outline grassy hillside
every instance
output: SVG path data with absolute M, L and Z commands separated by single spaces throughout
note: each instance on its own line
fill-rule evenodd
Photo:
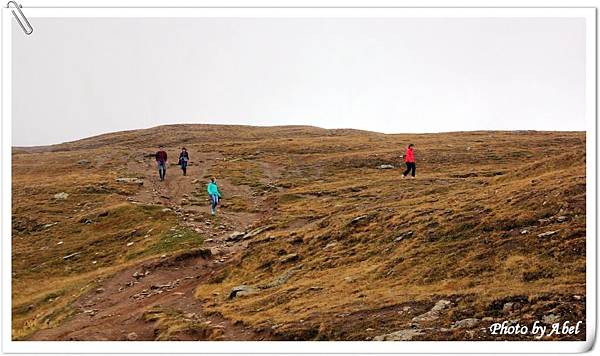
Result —
M 466 132 L 437 134 L 387 135 L 351 130 L 327 130 L 302 126 L 261 128 L 242 126 L 172 125 L 152 129 L 109 134 L 61 145 L 13 150 L 13 338 L 35 338 L 39 329 L 61 329 L 60 338 L 94 339 L 92 331 L 75 335 L 69 331 L 84 324 L 82 299 L 108 288 L 111 280 L 119 279 L 120 271 L 196 248 L 211 248 L 214 255 L 193 284 L 190 295 L 202 308 L 193 319 L 173 316 L 190 314 L 182 304 L 160 313 L 166 302 L 158 295 L 147 300 L 149 304 L 127 311 L 137 319 L 135 326 L 169 330 L 158 339 L 252 339 L 345 340 L 394 339 L 387 334 L 411 329 L 410 339 L 443 340 L 498 339 L 486 330 L 491 323 L 511 319 L 527 324 L 537 320 L 585 320 L 585 133 L 554 132 Z M 157 183 L 151 155 L 158 144 L 165 144 L 172 158 L 184 144 L 192 157 L 191 176 L 182 178 L 175 167 L 170 168 L 165 187 Z M 217 217 L 208 216 L 204 184 L 209 176 L 217 176 L 224 193 L 223 205 Z M 417 179 L 401 179 L 401 156 L 407 143 L 416 144 Z M 199 318 L 219 318 L 225 332 L 199 330 Z M 88 321 L 100 330 L 117 322 L 108 312 L 102 322 Z M 143 186 L 115 182 L 118 177 L 135 177 L 145 180 Z M 440 312 L 426 314 L 437 302 L 445 305 Z M 395 169 L 377 169 L 382 164 L 393 164 Z M 469 328 L 459 322 L 476 318 Z M 67 199 L 54 198 L 60 192 L 69 193 Z M 178 332 L 173 334 L 168 322 L 176 323 Z M 242 284 L 246 293 L 231 293 Z M 560 339 L 582 339 L 585 333 Z

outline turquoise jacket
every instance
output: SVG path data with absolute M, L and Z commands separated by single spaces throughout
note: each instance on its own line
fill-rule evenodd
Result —
M 218 187 L 216 183 L 210 182 L 207 189 L 209 195 L 215 195 L 215 194 L 219 197 L 221 197 Z

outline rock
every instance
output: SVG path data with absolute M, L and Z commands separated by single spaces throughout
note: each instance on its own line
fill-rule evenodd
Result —
M 136 279 L 138 279 L 144 276 L 145 275 L 137 271 L 133 273 L 132 277 Z
M 129 242 L 129 244 L 128 242 L 126 246 L 129 247 L 133 245 L 135 243 L 133 242 Z
M 229 299 L 233 299 L 240 296 L 244 296 L 254 294 L 258 292 L 258 290 L 252 286 L 240 285 L 231 289 L 230 293 L 229 294 Z
M 407 341 L 411 340 L 416 336 L 423 335 L 423 331 L 419 329 L 404 329 L 392 333 L 376 336 L 373 339 L 373 341 Z
M 552 236 L 558 233 L 558 231 L 550 231 L 546 232 L 536 235 L 540 238 L 542 238 Z
M 529 230 L 525 229 L 520 232 L 522 235 L 529 233 L 528 232 L 528 231 Z
M 357 217 L 351 220 L 351 224 L 356 224 L 362 221 L 363 220 L 367 219 L 368 217 L 367 215 L 364 215 Z
M 291 254 L 286 255 L 279 258 L 279 262 L 281 263 L 285 263 L 292 262 L 296 261 L 300 259 L 300 257 L 299 255 L 295 253 L 291 253 Z
M 242 238 L 244 240 L 252 238 L 258 235 L 263 232 L 268 230 L 272 228 L 274 226 L 263 226 L 265 227 L 260 227 L 252 230 L 244 234 Z
M 560 216 L 556 217 L 556 220 L 559 222 L 564 222 L 568 220 L 569 218 L 566 216 Z
M 90 219 L 88 218 L 84 218 L 86 219 L 81 220 L 81 223 L 86 224 L 91 224 L 94 222 Z
M 448 308 L 448 307 L 453 303 L 447 300 L 439 300 L 430 311 L 415 317 L 411 321 L 416 322 L 430 321 L 438 319 L 442 311 Z
M 332 242 L 328 244 L 324 247 L 324 250 L 326 250 L 333 247 L 337 245 L 337 242 Z
M 352 282 L 356 281 L 356 278 L 351 276 L 348 276 L 344 278 L 344 281 L 348 283 L 352 283 Z
M 56 244 L 58 245 L 62 245 L 63 243 L 63 241 L 60 241 Z
M 53 196 L 55 200 L 66 200 L 69 196 L 69 194 L 65 192 L 60 192 L 62 193 L 58 193 Z
M 66 260 L 76 256 L 82 253 L 80 252 L 76 252 L 74 253 L 73 253 L 63 257 L 64 260 Z
M 104 292 L 106 290 L 103 288 L 97 288 L 96 290 L 96 294 L 97 293 L 99 294 Z
M 169 212 L 172 210 L 169 208 L 164 208 L 160 211 L 165 212 Z
M 83 159 L 81 160 L 80 160 L 76 163 L 79 165 L 86 165 L 91 164 L 91 161 Z
M 480 320 L 476 318 L 468 318 L 456 322 L 454 323 L 453 328 L 466 329 L 470 329 L 475 327 L 479 324 Z
M 514 306 L 514 303 L 510 302 L 506 302 L 503 307 L 503 311 L 506 313 L 508 313 L 512 311 Z
M 144 181 L 142 179 L 136 178 L 116 178 L 116 182 L 120 183 L 131 184 L 143 185 Z
M 259 288 L 264 289 L 276 287 L 280 286 L 287 282 L 295 273 L 303 267 L 302 265 L 297 265 L 290 269 L 273 279 L 268 283 L 259 287 Z
M 56 225 L 59 223 L 57 222 L 53 223 L 51 223 L 43 225 L 42 228 L 46 229 Z
M 195 179 L 191 181 L 191 184 L 198 184 L 200 181 L 197 179 Z
M 550 314 L 548 315 L 544 315 L 542 318 L 542 322 L 549 325 L 559 322 L 560 320 L 559 316 L 558 316 L 554 314 Z
M 413 231 L 409 231 L 401 234 L 393 241 L 398 242 L 399 242 L 404 239 L 412 237 L 414 233 Z
M 238 241 L 244 237 L 246 233 L 242 232 L 235 231 L 229 235 L 225 240 L 228 241 Z
M 138 340 L 137 339 L 138 337 L 136 333 L 134 332 L 132 332 L 127 335 L 127 340 L 132 341 Z
M 482 318 L 482 321 L 486 322 L 490 322 L 494 321 L 494 318 L 492 317 L 486 317 Z
M 387 164 L 382 164 L 377 167 L 377 169 L 394 169 L 395 167 L 393 165 Z

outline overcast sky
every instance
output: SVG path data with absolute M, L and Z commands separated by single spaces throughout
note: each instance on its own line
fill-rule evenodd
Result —
M 35 33 L 27 37 L 13 22 L 13 146 L 22 146 L 58 143 L 108 132 L 174 123 L 203 123 L 269 125 L 307 124 L 328 128 L 355 128 L 389 133 L 473 130 L 585 130 L 585 20 L 560 18 L 377 18 L 266 19 L 255 18 L 183 19 L 35 18 Z

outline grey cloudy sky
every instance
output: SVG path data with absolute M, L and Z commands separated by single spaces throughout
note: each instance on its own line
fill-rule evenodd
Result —
M 13 146 L 21 146 L 59 143 L 102 133 L 174 123 L 209 123 L 267 125 L 307 124 L 328 128 L 348 127 L 391 133 L 498 129 L 585 130 L 585 19 L 571 18 L 300 18 L 296 19 L 238 18 L 35 18 L 35 34 L 26 38 L 14 22 L 12 40 L 13 52 Z

